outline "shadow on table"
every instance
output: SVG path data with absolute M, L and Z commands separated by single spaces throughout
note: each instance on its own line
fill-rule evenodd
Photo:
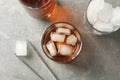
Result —
M 83 43 L 83 47 L 81 52 L 74 61 L 70 62 L 72 63 L 65 64 L 70 71 L 74 72 L 75 75 L 76 73 L 76 77 L 80 76 L 82 75 L 87 77 L 85 78 L 89 78 L 89 80 L 96 80 L 101 79 L 102 75 L 104 77 L 106 77 L 104 76 L 108 74 L 108 70 L 111 68 L 107 69 L 106 67 L 106 66 L 109 67 L 109 65 L 113 65 L 113 63 L 107 63 L 111 61 L 106 57 L 108 57 L 113 58 L 111 57 L 112 55 L 112 51 L 113 49 L 113 52 L 116 47 L 116 51 L 120 46 L 118 45 L 120 44 L 119 40 L 120 40 L 120 36 L 118 35 L 120 32 L 120 31 L 118 31 L 109 35 L 103 36 L 99 36 L 93 35 L 91 31 L 89 29 L 90 26 L 86 24 L 84 17 L 85 16 L 84 14 L 84 10 L 82 8 L 78 9 L 69 8 L 69 10 L 67 9 L 68 11 L 66 12 L 70 14 L 66 16 L 69 18 L 63 18 L 60 20 L 65 20 L 70 22 L 71 23 L 76 26 L 76 28 L 80 31 Z M 59 21 L 59 19 L 57 20 L 56 18 L 56 21 Z M 79 10 L 81 11 L 76 11 Z M 118 52 L 120 51 L 119 49 Z M 119 44 L 117 44 L 118 42 Z M 107 70 L 107 73 L 106 71 Z
M 81 73 L 86 75 L 84 76 L 90 77 L 94 77 L 94 79 L 98 79 L 99 77 L 103 76 L 105 71 L 104 70 L 104 59 L 102 59 L 102 54 L 99 53 L 102 53 L 101 49 L 99 49 L 99 45 L 93 37 L 88 34 L 82 34 L 83 38 L 82 36 L 83 43 L 83 47 L 81 52 L 78 56 L 70 65 L 73 66 L 74 70 L 75 68 L 77 73 L 77 71 L 79 72 L 83 72 Z
M 78 29 L 81 33 L 83 43 L 83 47 L 81 52 L 74 61 L 69 64 L 69 65 L 73 67 L 73 72 L 77 73 L 82 72 L 81 75 L 83 75 L 87 78 L 89 78 L 89 80 L 107 79 L 111 78 L 109 77 L 116 74 L 113 74 L 113 72 L 117 74 L 115 75 L 118 75 L 116 71 L 114 70 L 118 68 L 119 69 L 117 66 L 119 66 L 120 62 L 120 58 L 119 60 L 120 54 L 119 56 L 120 48 L 119 50 L 120 46 L 120 30 L 118 30 L 118 31 L 108 35 L 101 36 L 93 35 L 90 31 L 88 27 L 90 27 L 90 26 L 85 24 L 83 19 L 83 21 L 82 24 L 77 23 L 77 21 L 81 21 L 79 20 L 76 21 L 76 25 L 78 25 Z M 104 77 L 106 78 L 103 78 Z
M 76 76 L 76 77 L 81 76 L 85 76 L 86 78 L 90 78 L 87 80 L 96 80 L 101 79 L 102 76 L 105 77 L 105 75 L 112 76 L 112 72 L 109 73 L 109 71 L 112 69 L 110 68 L 114 69 L 114 68 L 109 66 L 110 65 L 114 66 L 114 62 L 112 60 L 116 59 L 115 60 L 115 64 L 119 64 L 120 63 L 120 59 L 116 56 L 119 54 L 120 50 L 119 51 L 120 43 L 120 35 L 118 35 L 120 32 L 120 30 L 111 34 L 102 36 L 93 35 L 91 31 L 90 30 L 90 25 L 87 24 L 87 22 L 84 17 L 85 17 L 84 12 L 85 10 L 81 8 L 77 7 L 75 9 L 75 7 L 73 8 L 69 6 L 64 6 L 58 5 L 56 9 L 53 14 L 54 15 L 49 18 L 49 21 L 52 23 L 64 21 L 64 22 L 68 22 L 76 26 L 76 28 L 80 31 L 82 40 L 83 42 L 83 47 L 81 52 L 74 61 L 70 62 L 72 63 L 65 64 L 63 65 L 67 66 L 67 70 L 69 70 L 73 72 Z M 114 53 L 116 54 L 113 54 Z
M 72 20 L 72 15 L 71 17 L 69 13 L 70 9 L 68 6 L 57 5 L 55 9 L 50 17 L 48 17 L 48 21 L 52 23 L 59 22 L 70 22 L 71 24 Z

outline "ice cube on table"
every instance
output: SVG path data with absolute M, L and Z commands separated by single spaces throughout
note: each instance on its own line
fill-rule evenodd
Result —
M 64 42 L 65 40 L 65 35 L 63 34 L 58 33 L 54 32 L 51 32 L 50 36 L 52 41 L 60 42 Z
M 51 56 L 56 56 L 57 55 L 57 51 L 55 45 L 53 41 L 49 41 L 46 45 L 47 48 Z
M 66 45 L 60 44 L 62 45 L 59 45 L 58 51 L 60 54 L 61 55 L 66 56 L 64 55 L 68 56 L 72 54 L 73 48 L 72 46 Z
M 16 41 L 16 56 L 27 56 L 27 41 Z
M 93 26 L 96 30 L 104 32 L 113 32 L 114 30 L 114 28 L 111 23 L 106 23 L 99 21 L 97 21 Z
M 104 0 L 92 0 L 89 5 L 87 11 L 87 18 L 91 25 L 92 24 L 93 26 L 93 23 L 94 25 L 97 20 L 97 13 L 102 9 L 104 4 Z
M 58 33 L 62 33 L 66 35 L 70 35 L 71 34 L 71 30 L 67 28 L 57 28 L 56 32 Z
M 73 35 L 68 36 L 66 42 L 66 43 L 71 45 L 74 46 L 75 46 L 75 45 L 77 42 L 77 37 L 76 36 L 72 34 Z
M 104 5 L 103 9 L 100 10 L 97 15 L 98 19 L 104 22 L 109 22 L 113 14 L 113 9 L 112 5 L 108 3 L 104 3 Z
M 115 17 L 116 15 L 116 17 L 120 15 L 120 7 L 116 7 L 113 12 L 113 16 Z

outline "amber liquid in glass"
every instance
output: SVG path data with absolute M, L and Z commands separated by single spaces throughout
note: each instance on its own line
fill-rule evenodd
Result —
M 46 18 L 52 15 L 53 10 L 54 10 L 56 5 L 56 1 L 54 0 L 20 0 L 20 1 L 24 6 L 28 13 L 32 16 L 36 18 L 45 18 L 46 16 Z
M 72 50 L 72 54 L 68 56 L 59 55 L 59 54 L 55 56 L 51 56 L 49 52 L 46 48 L 47 41 L 48 42 L 49 42 L 51 38 L 50 39 L 50 34 L 51 32 L 55 32 L 57 28 L 54 24 L 49 27 L 47 31 L 46 31 L 44 35 L 45 35 L 43 39 L 42 45 L 43 47 L 43 49 L 46 55 L 51 59 L 55 61 L 64 63 L 65 62 L 69 62 L 73 60 L 79 53 L 81 49 L 82 45 L 81 38 L 80 39 L 80 34 L 74 26 L 70 24 L 66 23 L 64 23 L 70 25 L 74 28 L 70 29 L 69 27 L 65 26 L 66 27 L 62 26 L 60 27 L 63 28 L 67 28 L 71 30 L 72 31 L 71 34 L 74 34 L 78 39 L 77 43 L 76 44 L 73 48 Z M 55 42 L 55 44 L 56 48 L 57 48 L 59 44 L 67 44 L 65 43 L 66 41 L 66 37 L 64 42 L 60 43 L 62 42 Z M 56 22 L 55 24 L 57 24 Z

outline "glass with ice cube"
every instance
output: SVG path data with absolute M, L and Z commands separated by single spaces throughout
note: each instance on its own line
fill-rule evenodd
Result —
M 41 45 L 45 54 L 51 59 L 58 62 L 62 62 L 63 63 L 72 61 L 80 52 L 82 47 L 82 42 L 79 31 L 71 24 L 64 22 L 59 22 L 55 23 L 49 26 L 44 33 L 42 39 Z
M 107 34 L 117 31 L 120 27 L 120 4 L 119 0 L 114 1 L 114 3 L 109 0 L 91 0 L 88 6 L 87 11 L 87 18 L 88 22 L 92 25 L 93 28 L 95 33 L 103 35 L 101 34 Z

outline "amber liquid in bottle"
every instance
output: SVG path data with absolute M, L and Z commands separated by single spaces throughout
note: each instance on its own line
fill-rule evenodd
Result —
M 51 16 L 53 11 L 54 10 L 56 5 L 56 1 L 54 0 L 20 0 L 20 1 L 24 6 L 28 13 L 32 16 L 36 18 L 43 18 Z

